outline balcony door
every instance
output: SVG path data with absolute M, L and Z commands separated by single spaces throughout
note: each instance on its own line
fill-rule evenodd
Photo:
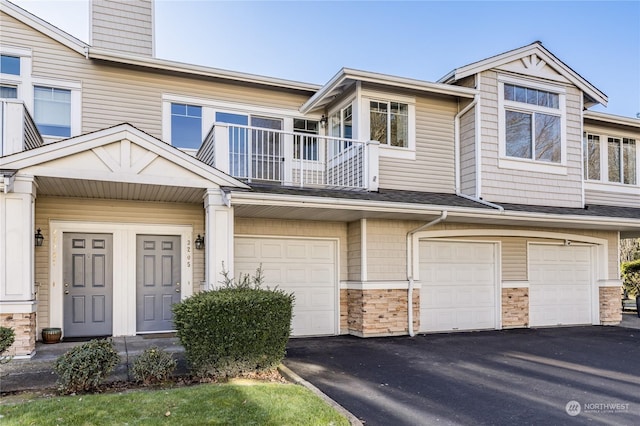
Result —
M 221 112 L 216 112 L 216 122 L 226 123 L 230 124 L 229 131 L 229 162 L 231 175 L 238 178 L 245 178 L 251 181 L 283 181 L 283 171 L 282 166 L 284 154 L 283 147 L 283 138 L 280 132 L 283 128 L 283 123 L 281 119 L 267 117 Z

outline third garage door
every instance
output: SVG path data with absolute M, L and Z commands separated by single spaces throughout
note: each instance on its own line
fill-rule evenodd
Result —
M 530 283 L 529 302 L 530 326 L 546 326 L 588 324 L 592 324 L 591 247 L 587 246 L 574 246 L 531 244 L 529 248 L 529 279 Z
M 420 302 L 420 330 L 425 332 L 483 329 L 495 329 L 497 324 L 496 289 L 496 249 L 493 243 L 472 242 L 422 241 L 420 245 L 420 279 L 421 283 Z
M 235 237 L 235 274 L 246 273 L 254 274 L 258 266 L 262 265 L 267 285 L 272 286 L 277 285 L 281 289 L 295 294 L 292 325 L 292 336 L 327 335 L 336 334 L 337 298 L 336 241 L 317 239 L 270 238 L 250 237 Z

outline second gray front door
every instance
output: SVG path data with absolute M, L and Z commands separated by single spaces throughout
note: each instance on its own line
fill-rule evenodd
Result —
M 63 233 L 63 240 L 64 318 L 64 337 L 108 336 L 112 335 L 112 281 L 113 277 L 112 234 L 97 234 Z
M 174 329 L 171 307 L 175 303 L 179 302 L 181 293 L 180 282 L 181 271 L 180 260 L 180 236 L 137 235 L 137 264 L 136 269 L 137 301 L 137 332 L 169 331 Z

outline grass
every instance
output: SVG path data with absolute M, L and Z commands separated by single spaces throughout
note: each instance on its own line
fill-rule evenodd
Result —
M 347 419 L 304 387 L 292 384 L 268 383 L 251 381 L 237 384 L 204 384 L 186 387 L 156 390 L 138 390 L 121 393 L 50 397 L 17 404 L 0 405 L 0 425 L 158 425 L 162 424 L 183 425 L 214 425 L 218 424 L 267 425 L 349 425 Z

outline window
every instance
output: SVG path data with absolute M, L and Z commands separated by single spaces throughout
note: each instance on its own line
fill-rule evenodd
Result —
M 305 160 L 318 161 L 318 140 L 316 136 L 295 135 L 294 140 L 294 148 L 293 159 L 300 159 L 301 157 Z M 319 131 L 319 125 L 318 121 L 302 119 L 293 119 L 293 128 L 295 133 L 302 133 L 310 135 L 318 135 Z
M 1 86 L 0 84 L 0 98 L 7 98 L 16 99 L 17 97 L 17 87 L 15 86 L 6 85 L 2 84 Z
M 0 55 L 0 73 L 5 74 L 17 75 L 18 77 L 20 74 L 20 57 L 7 55 Z
M 587 134 L 584 139 L 583 145 L 584 155 L 584 175 L 585 179 L 594 180 L 600 180 L 600 155 L 600 137 L 597 135 Z
M 609 137 L 607 147 L 607 154 L 608 178 L 609 182 L 621 183 L 635 185 L 636 183 L 636 145 L 634 139 Z
M 405 148 L 408 147 L 408 105 L 399 102 L 377 101 L 370 101 L 370 140 L 374 140 L 386 145 Z
M 61 137 L 71 137 L 71 90 L 40 86 L 34 86 L 34 120 L 38 129 L 42 135 Z
M 560 105 L 560 95 L 549 91 L 525 87 L 513 84 L 505 83 L 503 87 L 504 123 L 505 123 L 504 148 L 505 155 L 509 157 L 533 160 L 541 162 L 562 163 L 562 130 L 561 126 L 562 116 Z
M 202 142 L 202 108 L 199 106 L 185 104 L 171 103 L 171 141 L 172 145 L 181 148 L 198 149 Z

